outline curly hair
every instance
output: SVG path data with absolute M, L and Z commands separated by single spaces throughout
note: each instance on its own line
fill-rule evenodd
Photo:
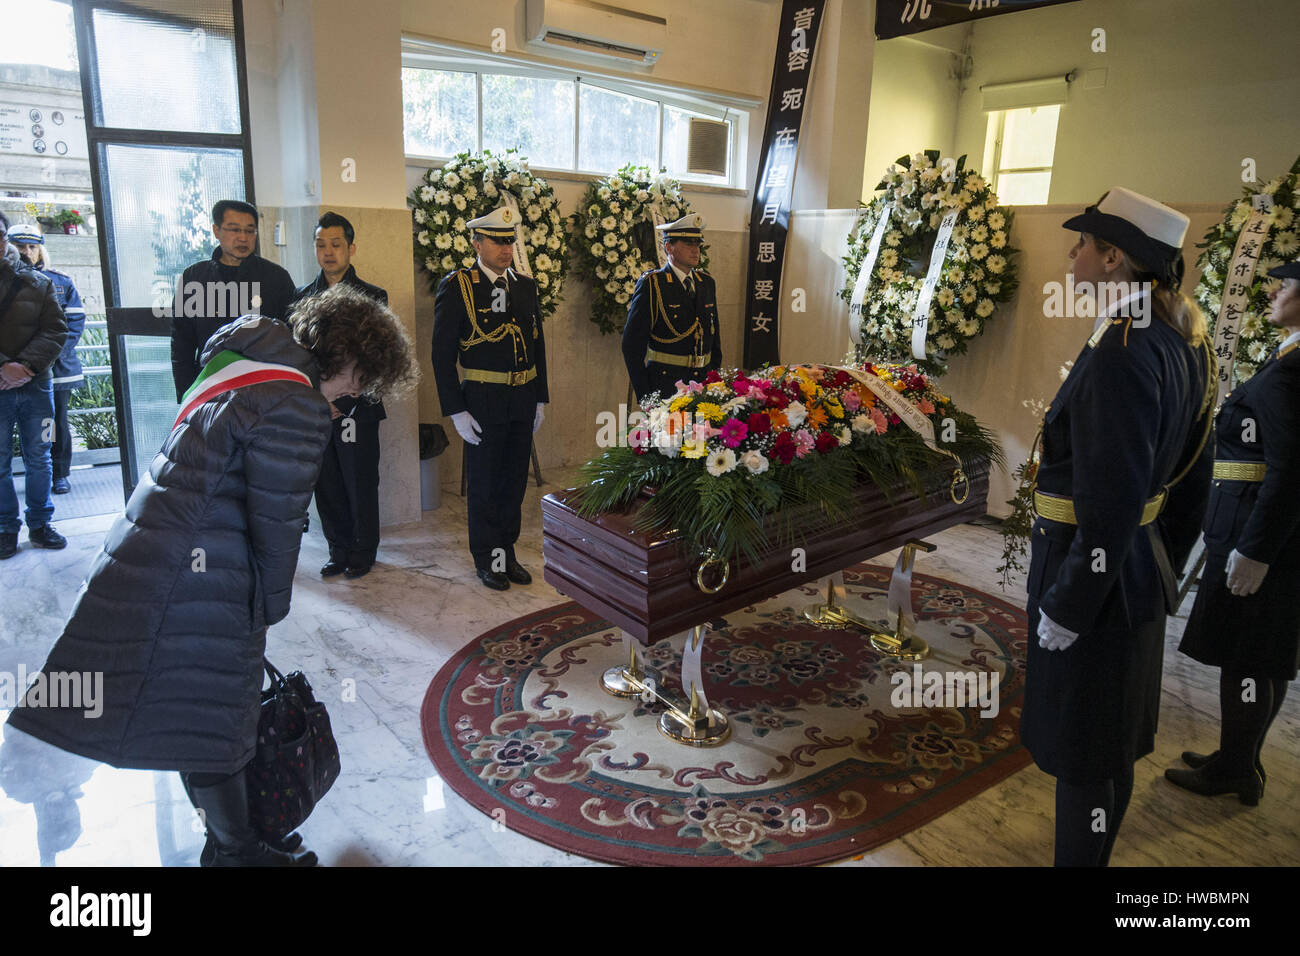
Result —
M 390 309 L 350 286 L 340 283 L 326 291 L 299 301 L 289 320 L 295 339 L 314 354 L 320 366 L 322 379 L 331 378 L 355 360 L 362 392 L 373 399 L 409 390 L 418 382 L 419 372 L 410 338 L 398 319 Z

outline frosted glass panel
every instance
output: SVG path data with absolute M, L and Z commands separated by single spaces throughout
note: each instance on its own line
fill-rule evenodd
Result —
M 483 147 L 496 155 L 504 155 L 508 148 L 517 148 L 520 154 L 528 159 L 530 166 L 569 169 L 574 167 L 575 84 L 569 80 L 556 80 L 494 74 L 482 76 L 483 126 Z
M 133 454 L 133 483 L 138 483 L 170 433 L 179 408 L 176 401 L 170 356 L 170 338 L 158 336 L 125 335 L 121 337 L 125 361 L 126 392 L 130 405 L 130 418 Z
M 475 152 L 477 148 L 477 106 L 476 73 L 441 71 L 415 68 L 402 68 L 405 149 L 408 154 L 450 157 L 462 152 Z
M 1037 167 L 1051 167 L 1053 160 L 1060 106 L 1054 105 L 1010 110 L 1006 113 L 1000 166 L 1004 169 L 1021 169 Z
M 678 178 L 711 183 L 727 184 L 727 177 L 689 174 L 687 170 L 687 159 L 690 119 L 694 116 L 700 117 L 704 115 L 666 106 L 664 110 L 663 151 L 663 163 L 669 175 Z
M 659 105 L 654 101 L 582 85 L 580 95 L 579 168 L 586 171 L 612 173 L 629 162 L 657 173 L 656 148 L 658 137 Z
M 143 12 L 137 15 L 110 8 L 93 10 L 98 87 L 96 107 L 99 126 L 139 129 L 155 129 L 238 134 L 240 130 L 239 101 L 231 6 L 228 0 L 169 0 L 163 13 Z
M 175 279 L 187 265 L 210 256 L 217 243 L 211 229 L 211 206 L 221 198 L 244 198 L 243 155 L 237 150 L 111 145 L 100 146 L 112 211 L 111 264 L 116 270 L 119 301 L 111 304 L 122 307 L 148 307 L 161 302 L 170 303 Z
M 1033 172 L 1031 173 L 1004 173 L 999 175 L 996 188 L 999 202 L 1004 205 L 1025 205 L 1046 204 L 1048 200 L 1051 172 Z

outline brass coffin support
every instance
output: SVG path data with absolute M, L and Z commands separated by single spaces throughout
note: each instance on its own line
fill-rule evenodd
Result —
M 900 660 L 914 661 L 923 659 L 931 654 L 928 643 L 918 636 L 908 634 L 906 628 L 906 614 L 902 607 L 898 607 L 896 627 L 893 634 L 882 632 L 872 632 L 869 638 L 873 648 L 881 653 Z M 910 572 L 915 561 L 916 552 L 920 550 L 930 554 L 936 550 L 936 546 L 927 542 L 913 539 L 904 544 L 896 571 Z M 907 609 L 911 608 L 910 592 L 906 600 Z
M 657 674 L 644 668 L 640 655 L 640 647 L 630 635 L 623 633 L 624 644 L 630 648 L 628 666 L 609 668 L 602 677 L 602 688 L 611 695 L 626 698 L 640 697 L 644 703 L 658 702 L 667 709 L 660 717 L 658 725 L 660 732 L 672 739 L 692 746 L 707 747 L 720 745 L 730 737 L 730 725 L 726 716 L 709 705 L 703 686 L 701 665 L 704 637 L 709 625 L 704 623 L 685 633 L 682 670 L 683 690 L 688 699 L 684 703 L 665 693 Z

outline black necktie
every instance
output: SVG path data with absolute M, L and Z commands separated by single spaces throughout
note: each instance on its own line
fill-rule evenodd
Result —
M 505 293 L 502 299 L 505 309 L 508 310 L 509 306 L 509 298 L 508 285 L 505 276 L 498 276 L 493 284 L 496 289 L 501 289 Z
M 692 275 L 688 273 L 683 282 L 687 296 L 693 300 L 695 299 L 695 284 Z

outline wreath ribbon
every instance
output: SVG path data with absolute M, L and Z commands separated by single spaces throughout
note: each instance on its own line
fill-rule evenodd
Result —
M 532 278 L 532 272 L 526 250 L 525 237 L 521 234 L 524 227 L 524 219 L 520 211 L 518 203 L 514 195 L 506 190 L 501 190 L 506 205 L 515 216 L 517 223 L 515 228 L 516 236 L 513 261 L 517 271 L 526 276 Z
M 1236 358 L 1240 327 L 1245 314 L 1248 295 L 1268 231 L 1266 224 L 1272 205 L 1270 197 L 1260 194 L 1253 197 L 1254 207 L 1238 238 L 1225 280 L 1225 287 L 1214 335 L 1214 352 L 1219 357 L 1217 389 L 1215 405 L 1219 405 L 1230 390 Z M 1255 239 L 1253 245 L 1247 245 L 1248 239 Z
M 881 217 L 873 233 L 855 284 L 850 305 L 850 316 L 849 329 L 851 339 L 855 345 L 863 342 L 861 325 L 865 319 L 865 299 L 880 250 L 882 240 L 892 214 L 893 204 L 886 202 Z
M 912 321 L 912 353 L 914 358 L 922 360 L 926 359 L 926 341 L 929 329 L 929 314 L 934 294 L 939 280 L 947 250 L 960 210 L 952 209 L 944 217 L 939 228 L 926 277 L 918 295 Z

